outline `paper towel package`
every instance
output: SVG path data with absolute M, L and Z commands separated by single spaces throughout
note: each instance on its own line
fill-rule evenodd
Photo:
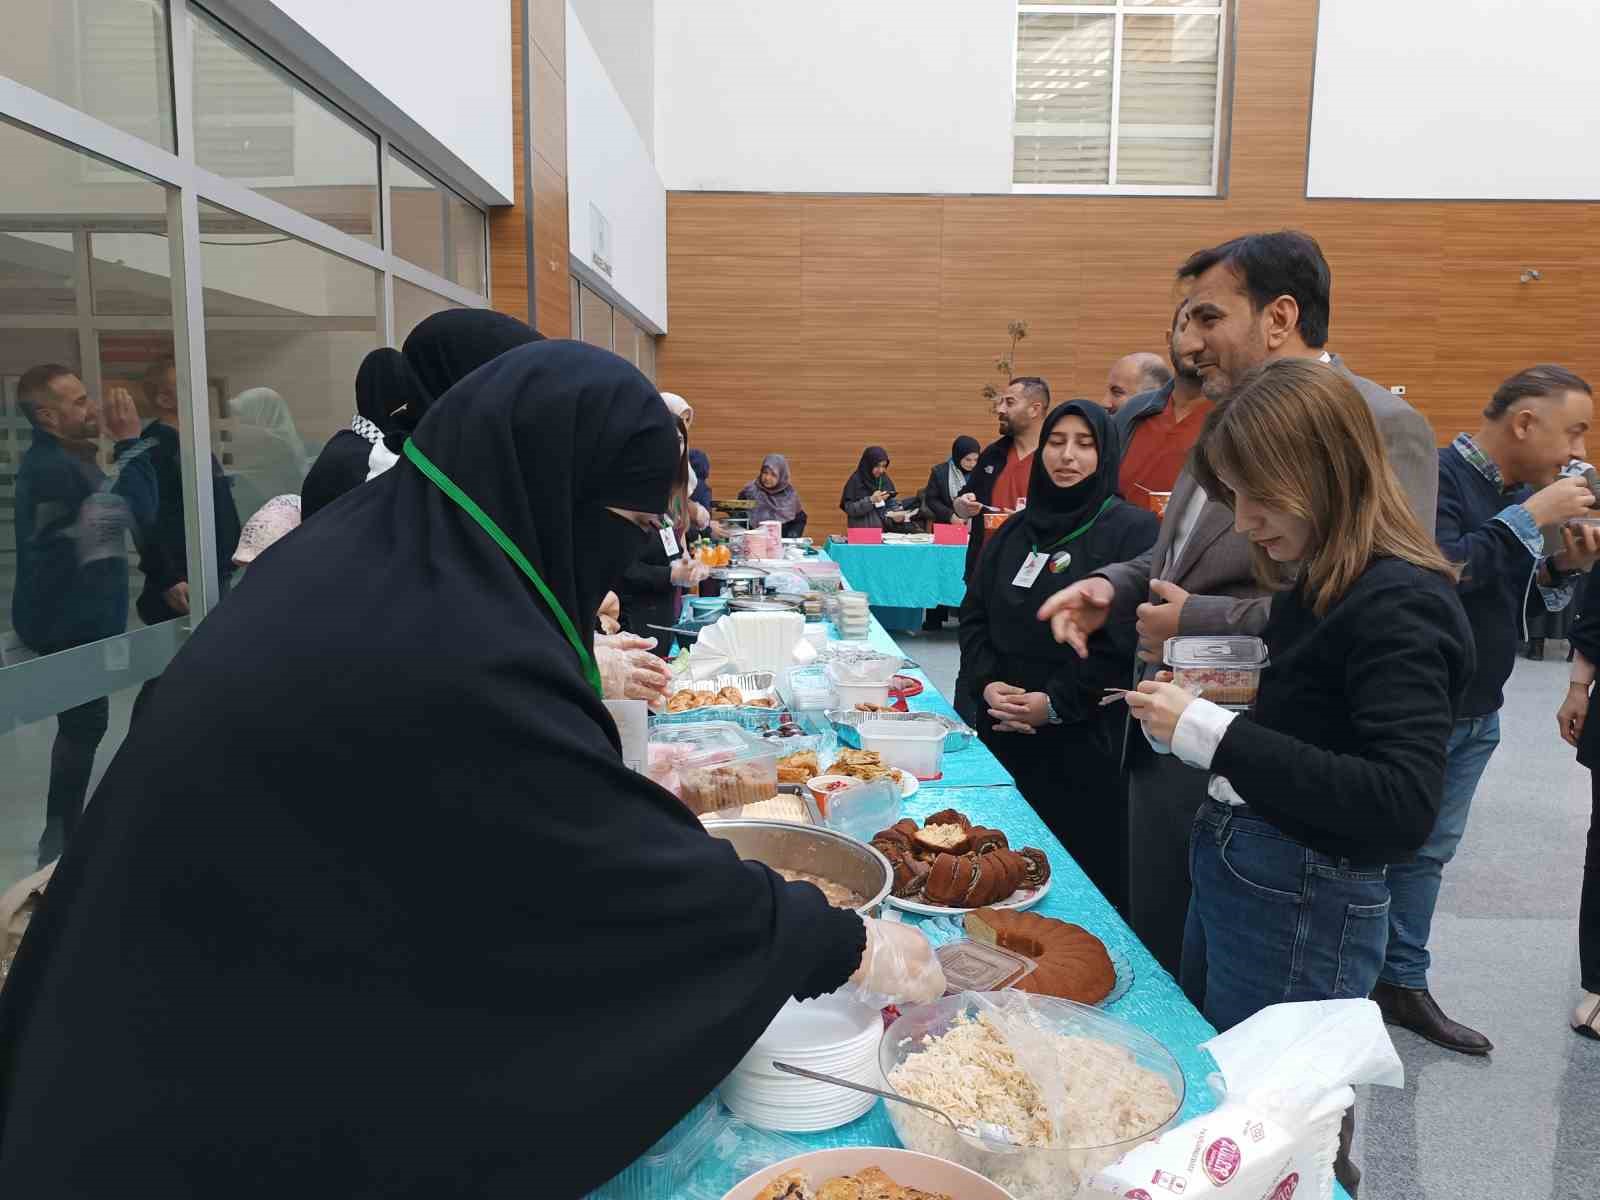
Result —
M 1343 1113 L 1354 1102 L 1353 1083 L 1404 1087 L 1404 1072 L 1375 1003 L 1359 999 L 1273 1005 L 1204 1045 L 1220 1066 L 1227 1096 L 1216 1110 L 1171 1129 L 1088 1179 L 1079 1195 L 1097 1200 L 1159 1200 L 1176 1196 L 1194 1200 L 1329 1200 L 1333 1193 L 1333 1165 Z

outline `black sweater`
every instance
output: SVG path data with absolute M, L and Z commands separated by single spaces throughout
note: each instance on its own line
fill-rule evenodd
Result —
M 1398 559 L 1377 559 L 1323 618 L 1317 618 L 1296 589 L 1275 596 L 1265 634 L 1270 656 L 1253 712 L 1232 721 L 1214 756 L 1210 769 L 1226 778 L 1254 812 L 1310 848 L 1367 865 L 1403 860 L 1420 847 L 1432 831 L 1442 799 L 1446 742 L 1474 665 L 1472 631 L 1450 580 Z
M 1036 619 L 1037 608 L 1050 596 L 1108 564 L 1138 557 L 1155 543 L 1160 523 L 1153 514 L 1117 500 L 1098 518 L 1092 528 L 1070 546 L 1071 561 L 1059 575 L 1045 569 L 1027 590 L 1012 583 L 1032 547 L 1022 515 L 1014 516 L 992 535 L 969 584 L 960 615 L 961 676 L 981 711 L 986 710 L 981 694 L 995 680 L 1047 694 L 1063 723 L 1084 723 L 1111 711 L 1097 705 L 1106 687 L 1129 687 L 1137 638 L 1134 620 L 1110 623 L 1089 640 L 1090 658 L 1081 660 L 1071 647 L 1057 643 L 1048 624 Z
M 983 450 L 977 464 L 967 479 L 967 488 L 980 503 L 987 504 L 991 502 L 995 483 L 1004 468 L 1013 443 L 1013 437 L 1003 435 Z M 969 538 L 964 575 L 964 579 L 970 581 L 979 561 L 986 535 L 982 513 L 970 519 Z
M 142 436 L 154 442 L 151 458 L 158 484 L 158 509 L 152 529 L 142 548 L 139 566 L 146 579 L 136 606 L 141 618 L 148 626 L 183 615 L 169 605 L 163 594 L 177 583 L 189 581 L 184 509 L 180 439 L 177 429 L 158 421 L 147 425 Z M 213 475 L 213 505 L 219 585 L 224 593 L 235 570 L 232 559 L 240 537 L 241 523 L 231 494 L 231 484 L 214 455 L 208 455 Z
M 1473 633 L 1478 664 L 1461 702 L 1460 717 L 1481 717 L 1498 711 L 1503 703 L 1503 688 L 1514 667 L 1517 644 L 1524 636 L 1526 615 L 1545 611 L 1543 595 L 1533 580 L 1539 560 L 1507 523 L 1494 518 L 1507 507 L 1519 504 L 1533 493 L 1527 486 L 1502 492 L 1451 445 L 1439 449 L 1440 466 L 1436 537 L 1444 556 L 1464 567 L 1458 591 Z

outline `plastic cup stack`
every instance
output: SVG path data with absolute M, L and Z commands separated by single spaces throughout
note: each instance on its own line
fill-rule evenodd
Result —
M 840 592 L 837 597 L 838 613 L 836 623 L 840 637 L 846 640 L 862 640 L 868 637 L 870 630 L 870 611 L 868 594 L 860 592 Z

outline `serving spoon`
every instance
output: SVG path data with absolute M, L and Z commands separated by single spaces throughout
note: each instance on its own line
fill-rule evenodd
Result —
M 971 1125 L 959 1123 L 941 1109 L 894 1092 L 876 1088 L 851 1080 L 814 1071 L 773 1060 L 772 1065 L 776 1070 L 891 1100 L 927 1111 L 943 1119 L 959 1135 L 980 1144 L 982 1148 L 999 1153 L 1016 1153 L 1023 1149 L 1016 1142 L 1008 1126 L 989 1122 L 977 1122 Z

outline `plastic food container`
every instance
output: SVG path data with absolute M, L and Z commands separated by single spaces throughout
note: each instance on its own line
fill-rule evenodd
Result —
M 1236 636 L 1182 636 L 1168 639 L 1164 646 L 1163 660 L 1172 669 L 1175 683 L 1202 698 L 1227 707 L 1243 708 L 1253 704 L 1259 688 L 1260 676 L 1269 661 L 1265 644 L 1260 638 Z
M 648 775 L 675 794 L 696 815 L 771 799 L 778 792 L 777 761 L 782 749 L 778 739 L 761 739 L 731 722 L 708 722 L 659 726 L 650 734 Z
M 872 781 L 852 780 L 849 786 L 829 792 L 823 820 L 826 826 L 863 842 L 868 842 L 877 832 L 895 824 L 901 818 L 903 801 L 900 784 L 891 776 Z M 822 778 L 839 779 L 835 776 Z
M 787 672 L 782 690 L 793 707 L 800 710 L 826 710 L 835 706 L 836 698 L 832 682 L 824 667 L 813 666 L 791 668 Z
M 829 675 L 840 705 L 850 707 L 863 703 L 884 706 L 888 704 L 889 683 L 849 682 L 840 679 L 830 666 Z
M 1036 969 L 1037 963 L 1032 959 L 997 946 L 963 938 L 939 946 L 935 952 L 947 981 L 946 997 L 964 992 L 995 991 L 1011 987 Z
M 843 745 L 861 749 L 859 726 L 869 721 L 889 723 L 924 723 L 937 726 L 945 732 L 944 750 L 946 754 L 956 753 L 967 749 L 976 742 L 976 732 L 960 722 L 937 713 L 925 712 L 909 712 L 865 713 L 854 710 L 831 709 L 825 715 Z
M 1031 1024 L 1030 1042 L 1046 1035 L 1060 1035 L 1100 1044 L 1080 1047 L 1086 1055 L 1069 1073 L 1038 1082 L 1046 1092 L 1071 1084 L 1068 1114 L 1081 1113 L 1082 1127 L 1094 1136 L 1068 1139 L 1065 1144 L 996 1151 L 957 1133 L 939 1118 L 904 1104 L 885 1102 L 890 1120 L 904 1147 L 960 1163 L 1003 1187 L 1019 1200 L 1054 1200 L 1075 1194 L 1081 1180 L 1174 1125 L 1184 1105 L 1185 1081 L 1179 1064 L 1161 1044 L 1139 1028 L 1093 1008 L 1060 999 L 1015 992 L 984 995 L 966 992 L 906 1010 L 886 1031 L 879 1048 L 880 1069 L 885 1082 L 905 1060 L 923 1051 L 928 1040 L 946 1034 L 960 1016 L 976 1017 L 986 1002 L 1020 1006 Z M 1128 1112 L 1108 1068 L 1113 1064 L 1119 1069 L 1137 1066 L 1165 1084 L 1170 1094 L 1142 1124 L 1147 1127 L 1108 1140 L 1102 1135 L 1108 1114 Z
M 814 777 L 805 784 L 820 813 L 826 817 L 829 807 L 829 803 L 834 793 L 845 790 L 860 781 L 851 776 L 822 774 Z
M 867 720 L 857 726 L 862 750 L 879 752 L 884 763 L 915 775 L 920 780 L 936 779 L 941 775 L 946 731 L 942 725 L 934 722 Z

